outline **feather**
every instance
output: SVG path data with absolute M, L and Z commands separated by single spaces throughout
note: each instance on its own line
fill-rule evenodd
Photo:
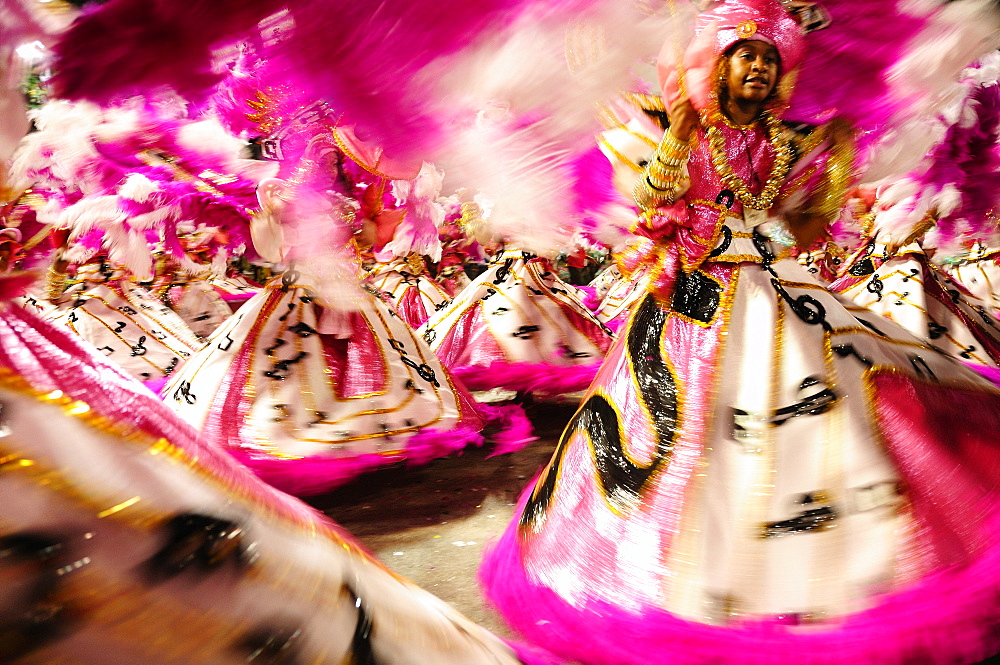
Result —
M 444 174 L 432 165 L 424 162 L 419 174 L 412 180 L 395 180 L 392 184 L 392 192 L 397 205 L 406 210 L 406 215 L 397 228 L 392 240 L 383 247 L 381 252 L 393 256 L 405 256 L 412 252 L 427 256 L 435 263 L 440 261 L 442 248 L 437 228 L 444 223 L 445 215 L 444 207 L 437 201 L 440 195 Z M 388 256 L 377 255 L 380 260 L 387 260 Z

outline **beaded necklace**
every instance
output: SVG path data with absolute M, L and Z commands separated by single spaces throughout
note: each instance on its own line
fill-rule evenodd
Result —
M 764 187 L 759 195 L 752 194 L 746 184 L 733 170 L 725 151 L 726 139 L 711 117 L 701 120 L 710 144 L 712 162 L 716 172 L 725 187 L 731 190 L 745 208 L 756 210 L 766 210 L 770 208 L 789 172 L 792 160 L 792 152 L 789 141 L 785 137 L 780 121 L 775 117 L 766 111 L 760 116 L 765 125 L 768 141 L 776 153 L 775 160 Z

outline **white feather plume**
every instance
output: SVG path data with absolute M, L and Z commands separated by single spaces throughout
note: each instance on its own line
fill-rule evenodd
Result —
M 596 118 L 597 104 L 611 100 L 634 82 L 641 67 L 653 60 L 672 32 L 687 37 L 693 10 L 648 12 L 631 1 L 603 0 L 581 14 L 579 8 L 551 3 L 530 8 L 505 30 L 487 36 L 460 57 L 446 59 L 441 68 L 428 73 L 428 83 L 439 92 L 447 113 L 460 116 L 452 139 L 433 160 L 445 170 L 452 189 L 463 187 L 484 194 L 496 203 L 488 220 L 494 232 L 525 249 L 550 256 L 566 246 L 579 227 L 568 188 L 571 158 L 601 130 Z

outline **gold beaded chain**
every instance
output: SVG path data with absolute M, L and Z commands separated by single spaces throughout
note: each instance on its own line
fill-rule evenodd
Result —
M 773 166 L 764 187 L 759 195 L 753 195 L 744 182 L 733 170 L 728 160 L 725 149 L 726 138 L 713 123 L 704 123 L 710 146 L 713 165 L 724 186 L 731 190 L 744 207 L 755 210 L 766 210 L 770 208 L 789 172 L 792 160 L 792 152 L 789 140 L 785 137 L 780 120 L 765 111 L 762 116 L 766 129 L 768 142 L 772 145 L 776 154 Z

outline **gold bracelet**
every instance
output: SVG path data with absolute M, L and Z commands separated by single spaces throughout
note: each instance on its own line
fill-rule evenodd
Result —
M 658 161 L 668 166 L 681 166 L 688 158 L 690 151 L 690 143 L 677 139 L 668 129 L 656 150 L 656 159 L 653 161 Z
M 668 180 L 675 179 L 683 175 L 681 166 L 673 166 L 667 167 L 654 163 L 649 166 L 647 173 L 653 177 L 662 180 Z

